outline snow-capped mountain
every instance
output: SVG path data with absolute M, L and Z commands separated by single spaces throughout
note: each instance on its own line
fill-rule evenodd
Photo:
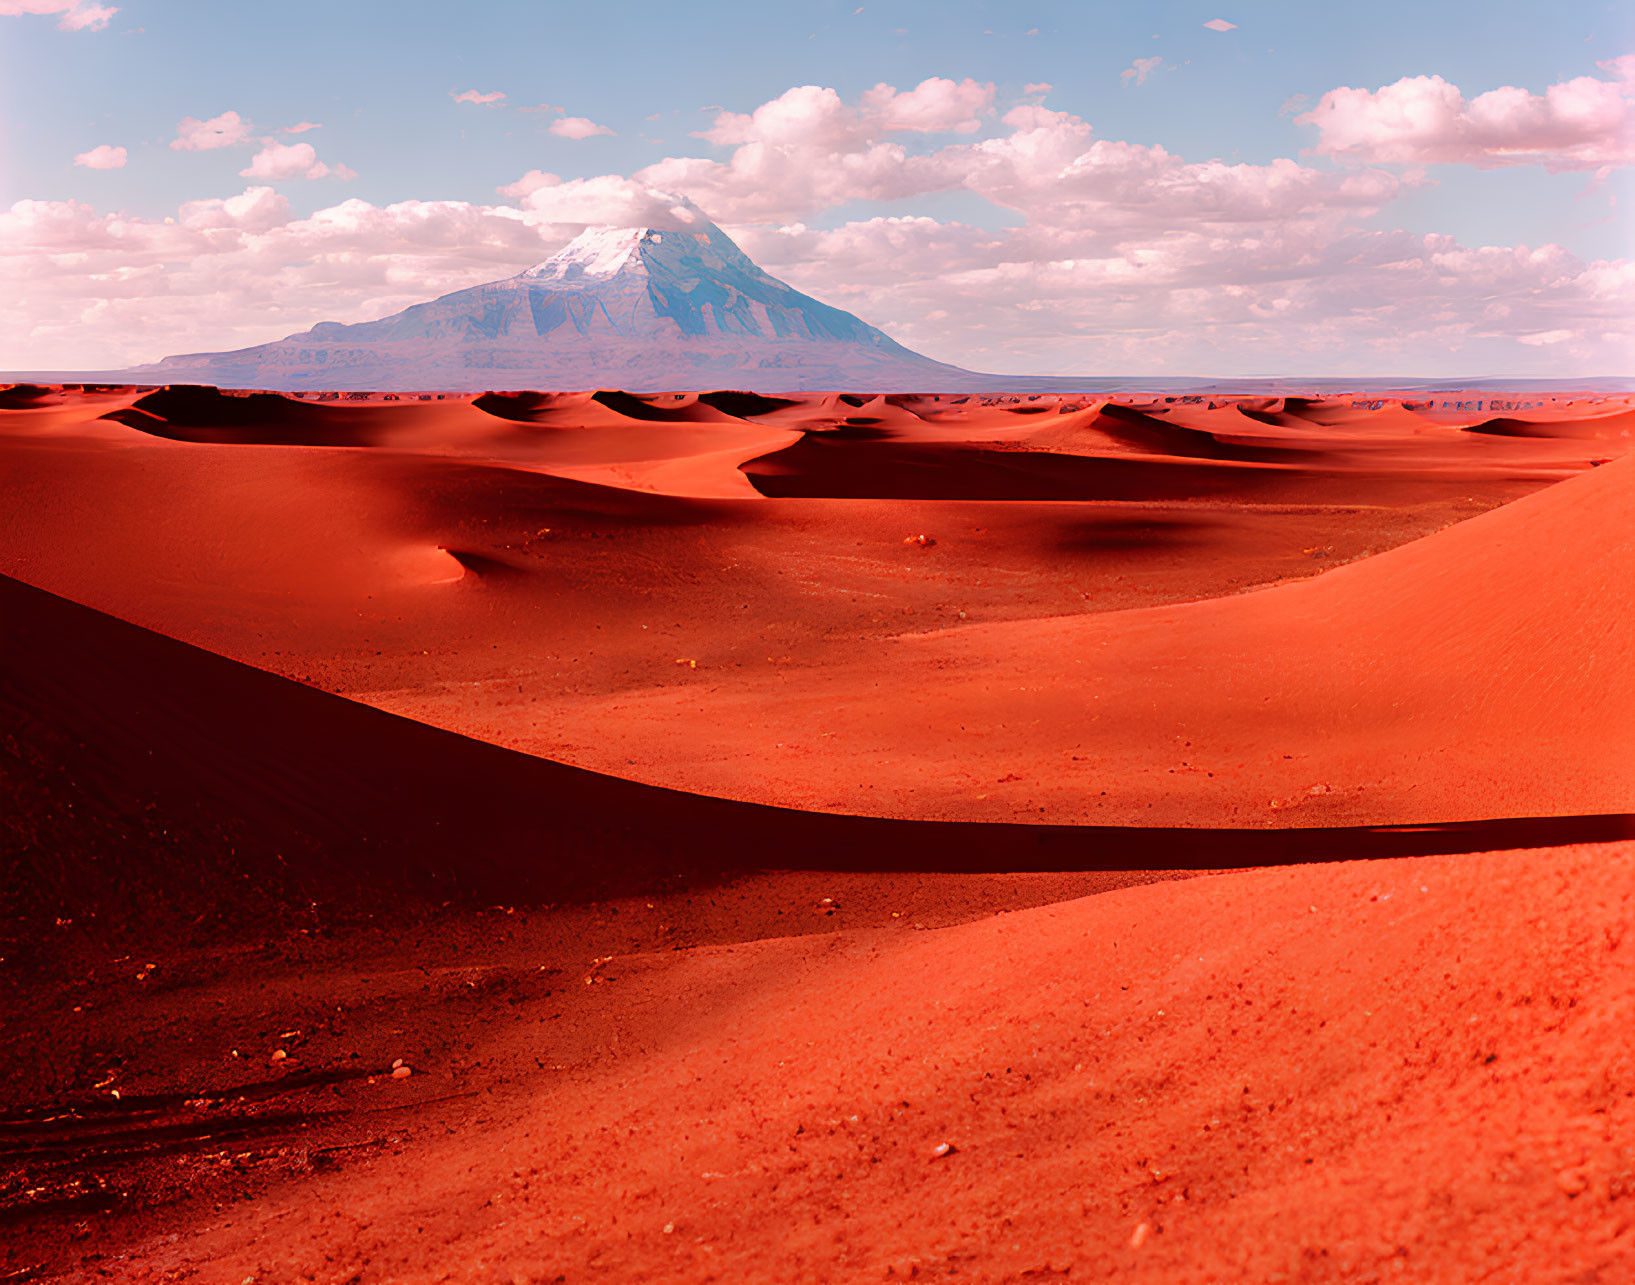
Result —
M 767 392 L 836 389 L 863 391 L 953 390 L 974 387 L 981 377 L 915 354 L 852 314 L 825 304 L 766 274 L 695 207 L 677 204 L 677 227 L 590 227 L 554 256 L 509 278 L 446 295 L 380 320 L 356 324 L 322 323 L 283 340 L 237 351 L 174 356 L 130 373 L 145 378 L 276 389 L 361 389 L 620 388 L 634 391 L 736 388 Z

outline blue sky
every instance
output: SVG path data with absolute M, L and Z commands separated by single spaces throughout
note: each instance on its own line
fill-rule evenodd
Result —
M 931 77 L 992 87 L 991 103 L 971 133 L 899 130 L 890 139 L 914 157 L 1015 134 L 1007 110 L 1031 102 L 1082 121 L 1090 139 L 1131 144 L 1194 166 L 1213 159 L 1259 168 L 1284 157 L 1315 173 L 1338 174 L 1370 163 L 1404 182 L 1377 207 L 1344 214 L 1347 232 L 1449 236 L 1463 248 L 1555 245 L 1577 262 L 1627 262 L 1634 254 L 1628 209 L 1635 192 L 1628 165 L 1469 156 L 1396 161 L 1318 153 L 1322 130 L 1295 119 L 1340 86 L 1375 91 L 1412 77 L 1438 76 L 1470 98 L 1509 85 L 1536 95 L 1580 77 L 1615 79 L 1604 64 L 1635 51 L 1635 11 L 1626 3 L 1463 3 L 1411 4 L 910 2 L 820 3 L 460 3 L 285 0 L 274 7 L 185 0 L 124 0 L 103 24 L 96 5 L 0 0 L 0 69 L 0 205 L 77 202 L 103 217 L 160 223 L 190 202 L 222 201 L 262 182 L 242 175 L 261 139 L 309 147 L 330 173 L 319 180 L 268 170 L 286 223 L 353 199 L 380 208 L 403 202 L 527 203 L 496 191 L 535 169 L 564 180 L 633 175 L 668 157 L 732 159 L 737 144 L 699 139 L 723 110 L 747 115 L 798 86 L 825 86 L 850 105 L 881 82 L 907 91 Z M 1008 237 L 1008 250 L 950 251 L 944 277 L 987 271 L 1057 227 L 1021 198 L 1001 201 L 982 186 L 862 185 L 857 194 L 762 218 L 729 197 L 690 194 L 772 268 L 807 289 L 822 285 L 834 255 L 800 234 L 910 217 Z M 932 354 L 1020 369 L 1033 350 L 1044 368 L 1076 360 L 1073 332 L 982 338 L 968 320 L 979 294 L 959 296 L 963 331 Z M 928 288 L 893 285 L 891 253 L 872 282 L 849 277 L 837 304 L 872 303 L 875 320 L 925 346 Z M 228 112 L 249 123 L 242 146 L 178 151 L 178 122 Z M 383 307 L 360 280 L 327 296 L 311 282 L 304 305 L 314 319 Z M 1244 364 L 1228 338 L 1188 349 L 1172 323 L 1142 330 L 1168 335 L 1174 358 Z M 36 356 L 64 352 L 65 333 L 9 335 L 0 313 L 0 338 Z M 224 343 L 243 337 L 254 299 L 223 309 Z M 74 162 L 96 148 L 125 149 L 124 164 L 107 169 Z M 612 132 L 575 138 L 548 132 L 570 116 Z M 1091 340 L 1084 358 L 1126 358 L 1129 350 Z M 1605 363 L 1620 350 L 1586 340 L 1581 359 Z M 1168 232 L 1157 209 L 1141 233 L 1159 245 Z M 84 360 L 107 360 L 119 344 L 87 343 Z M 506 96 L 490 105 L 455 102 L 463 91 Z M 988 328 L 1025 319 L 1000 304 Z M 428 285 L 458 278 L 446 256 Z M 281 295 L 274 310 L 296 316 L 304 304 Z M 1605 306 L 1584 324 L 1608 334 Z M 1504 346 L 1488 335 L 1483 360 L 1496 360 Z

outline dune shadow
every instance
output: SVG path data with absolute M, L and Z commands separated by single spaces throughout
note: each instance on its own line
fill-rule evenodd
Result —
M 269 391 L 230 395 L 210 386 L 170 385 L 141 396 L 133 405 L 108 412 L 102 417 L 159 438 L 206 444 L 317 446 L 366 446 L 375 444 L 380 428 L 374 419 Z
M 699 394 L 700 402 L 733 417 L 747 419 L 771 414 L 799 405 L 798 401 L 738 390 L 723 390 Z
M 58 390 L 45 386 L 24 383 L 11 385 L 0 389 L 0 410 L 17 410 L 32 409 L 55 394 Z
M 4 933 L 26 937 L 57 916 L 84 913 L 143 925 L 196 916 L 225 921 L 290 905 L 408 901 L 560 902 L 658 886 L 677 877 L 710 880 L 764 868 L 926 872 L 1196 870 L 1589 842 L 1635 836 L 1635 819 L 1625 815 L 1502 819 L 1422 826 L 1263 830 L 1098 827 L 921 821 L 813 812 L 689 794 L 536 758 L 405 719 L 235 662 L 0 576 L 0 612 L 7 620 L 0 677 L 0 710 L 14 732 L 0 747 L 10 785 L 0 874 L 8 893 Z
M 1289 480 L 1288 472 L 1246 467 L 1224 468 L 1206 461 L 1087 456 L 1042 451 L 1006 450 L 944 442 L 918 443 L 855 430 L 804 434 L 799 441 L 739 465 L 757 491 L 768 497 L 923 500 L 1067 500 L 1160 501 L 1226 497 L 1247 499 L 1280 494 Z

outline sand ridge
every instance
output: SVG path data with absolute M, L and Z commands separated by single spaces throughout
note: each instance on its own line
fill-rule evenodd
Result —
M 1350 563 L 1580 472 L 1627 445 L 1621 429 L 1574 437 L 1585 422 L 1619 424 L 1621 400 L 1542 407 L 1536 438 L 1471 433 L 1397 406 L 1359 411 L 1302 401 L 1171 399 L 1127 407 L 1059 398 L 525 394 L 389 403 L 166 389 L 123 394 L 124 410 L 91 401 L 85 431 L 126 433 L 116 449 L 89 450 L 77 429 L 29 408 L 0 411 L 11 509 L 2 571 L 239 659 L 485 740 L 653 784 L 832 811 L 977 820 L 1176 825 L 1389 824 L 1627 808 L 1619 741 L 1575 719 L 1615 717 L 1628 700 L 1616 671 L 1629 639 L 1615 624 L 1584 641 L 1586 663 L 1610 667 L 1612 688 L 1568 684 L 1555 718 L 1537 719 L 1547 675 L 1513 700 L 1495 687 L 1479 648 L 1432 647 L 1442 587 L 1405 612 L 1392 585 L 1362 581 L 1349 619 L 1329 626 L 1298 584 L 1243 597 L 1243 590 L 1306 578 L 1350 584 Z M 1543 589 L 1618 573 L 1619 487 L 1597 489 L 1600 528 L 1556 532 L 1532 572 Z M 814 482 L 810 498 L 755 498 L 756 469 L 798 451 L 831 463 L 777 466 Z M 1469 612 L 1505 611 L 1503 559 L 1456 540 L 1446 559 L 1487 568 L 1493 587 Z M 1535 612 L 1526 639 L 1483 624 L 1501 664 L 1552 646 L 1550 621 Z M 1391 675 L 1392 639 L 1426 633 L 1431 670 Z M 1370 683 L 1369 746 L 1330 733 Z M 829 499 L 828 479 L 903 489 L 892 498 Z M 1410 721 L 1379 714 L 1399 677 L 1415 695 Z M 1477 771 L 1484 737 L 1512 744 L 1505 772 Z M 1064 500 L 1083 476 L 1123 499 Z M 1085 665 L 1102 666 L 1097 710 L 1083 707 Z M 1576 732 L 1594 761 L 1555 769 Z M 1225 684 L 1210 678 L 1211 655 L 1233 655 Z M 757 456 L 769 432 L 797 440 Z M 1244 445 L 1243 425 L 1281 439 Z M 166 437 L 139 425 L 163 411 Z M 1441 576 L 1422 558 L 1402 574 Z
M 286 396 L 198 388 L 0 388 L 0 765 L 9 805 L 0 816 L 0 1276 L 72 1280 L 1294 1279 L 1622 1279 L 1635 1259 L 1630 1150 L 1632 587 L 1630 399 L 1480 393 L 1341 398 L 533 393 Z

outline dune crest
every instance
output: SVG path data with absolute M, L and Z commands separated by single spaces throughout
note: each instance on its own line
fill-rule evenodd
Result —
M 613 770 L 622 749 L 665 764 L 642 779 L 767 801 L 784 795 L 752 766 L 772 742 L 796 747 L 806 798 L 889 815 L 1227 825 L 1389 824 L 1476 819 L 1486 816 L 1635 810 L 1635 785 L 1626 767 L 1635 755 L 1635 491 L 1627 458 L 1447 530 L 1308 581 L 1192 603 L 1097 615 L 1015 620 L 904 634 L 894 643 L 802 673 L 798 688 L 780 671 L 741 678 L 709 698 L 720 729 L 710 741 L 686 733 L 696 699 L 689 690 L 633 692 L 621 698 L 621 736 L 608 753 L 583 753 L 575 760 Z M 589 711 L 571 710 L 554 735 L 573 737 Z M 838 784 L 868 781 L 866 801 Z
M 1049 395 L 513 392 L 470 397 L 255 394 L 177 387 L 94 391 L 18 388 L 0 411 L 1 461 L 15 483 L 3 571 L 178 637 L 422 720 L 552 759 L 705 794 L 871 815 L 1044 823 L 1204 826 L 1370 825 L 1628 809 L 1618 718 L 1628 709 L 1627 634 L 1618 621 L 1627 560 L 1627 462 L 1589 466 L 1626 450 L 1628 400 L 1459 398 L 1534 426 L 1525 436 L 1464 431 L 1412 401 L 1159 397 L 1118 402 Z M 1483 512 L 1564 478 L 1575 480 L 1484 517 Z

